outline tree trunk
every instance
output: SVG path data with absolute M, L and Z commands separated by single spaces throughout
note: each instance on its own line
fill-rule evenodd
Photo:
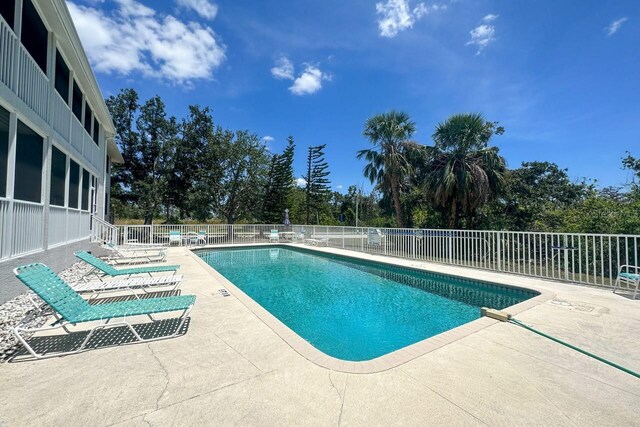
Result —
M 455 199 L 452 203 L 450 216 L 449 223 L 449 228 L 452 229 L 456 229 L 457 221 L 457 202 Z
M 404 221 L 401 203 L 400 201 L 399 186 L 396 178 L 392 178 L 391 187 L 391 192 L 393 203 L 395 210 L 397 226 L 403 229 L 404 225 Z

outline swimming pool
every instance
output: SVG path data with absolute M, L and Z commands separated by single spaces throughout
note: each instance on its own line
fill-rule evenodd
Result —
M 288 247 L 251 247 L 210 250 L 199 252 L 198 256 L 287 326 L 319 350 L 332 357 L 350 361 L 363 361 L 378 357 L 480 318 L 480 307 L 505 308 L 536 296 L 536 292 L 518 288 L 513 288 L 358 259 Z

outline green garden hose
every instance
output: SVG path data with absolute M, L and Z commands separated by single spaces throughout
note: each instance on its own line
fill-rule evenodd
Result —
M 552 336 L 548 335 L 525 324 L 514 318 L 509 318 L 508 322 L 512 323 L 551 340 L 572 349 L 606 364 L 611 366 L 635 377 L 640 378 L 640 374 L 615 363 L 591 353 L 572 345 Z

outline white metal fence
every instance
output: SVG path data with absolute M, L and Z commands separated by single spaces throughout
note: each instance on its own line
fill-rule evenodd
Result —
M 296 242 L 333 247 L 369 253 L 490 270 L 599 286 L 613 286 L 620 265 L 640 265 L 640 235 L 623 235 L 531 232 L 377 228 L 291 225 L 123 225 L 117 226 L 117 244 L 204 245 L 262 243 L 274 241 L 268 237 L 273 228 L 279 232 L 279 242 Z
M 44 204 L 0 198 L 0 261 L 38 252 L 42 250 L 90 238 L 91 216 L 89 212 L 75 209 L 53 206 L 48 207 L 48 224 L 45 218 L 45 208 Z

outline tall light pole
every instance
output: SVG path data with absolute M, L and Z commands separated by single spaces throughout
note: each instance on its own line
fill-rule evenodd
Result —
M 359 202 L 360 188 L 358 188 L 356 195 L 356 199 L 355 218 L 355 226 L 358 227 L 358 208 Z

